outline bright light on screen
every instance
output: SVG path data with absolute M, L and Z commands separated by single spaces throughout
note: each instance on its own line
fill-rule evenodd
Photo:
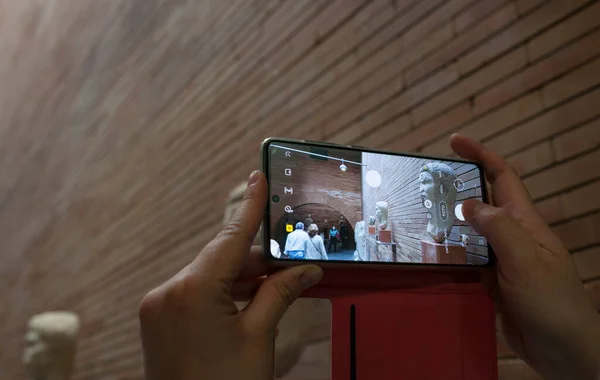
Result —
M 366 174 L 366 181 L 368 185 L 374 188 L 376 188 L 380 186 L 382 179 L 381 180 L 381 175 L 375 170 L 369 170 Z

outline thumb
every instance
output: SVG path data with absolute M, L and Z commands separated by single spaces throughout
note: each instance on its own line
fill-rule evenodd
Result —
M 321 268 L 315 265 L 304 265 L 287 269 L 268 276 L 259 289 L 252 301 L 244 310 L 245 317 L 244 318 L 248 328 L 252 330 L 267 331 L 273 331 L 277 326 L 286 311 L 291 305 L 301 294 L 305 290 L 311 287 L 320 281 L 323 276 L 323 272 Z
M 500 265 L 506 269 L 515 266 L 517 270 L 519 266 L 523 266 L 535 259 L 536 248 L 536 244 L 523 227 L 507 212 L 504 209 L 492 206 L 473 199 L 466 201 L 463 205 L 463 214 L 466 220 L 477 232 L 485 237 L 491 245 Z

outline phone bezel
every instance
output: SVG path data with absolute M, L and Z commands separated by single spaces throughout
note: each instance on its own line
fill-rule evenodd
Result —
M 269 188 L 269 194 L 264 217 L 261 237 L 263 250 L 266 258 L 270 263 L 283 266 L 305 264 L 311 263 L 325 266 L 348 267 L 364 266 L 373 267 L 389 267 L 434 268 L 438 269 L 443 268 L 469 268 L 478 269 L 490 267 L 495 265 L 495 255 L 488 241 L 488 261 L 485 265 L 463 264 L 432 264 L 405 262 L 382 262 L 360 261 L 323 260 L 277 259 L 270 254 L 270 245 L 266 243 L 270 242 L 270 207 L 271 203 L 270 178 L 270 164 L 269 146 L 273 143 L 282 143 L 303 144 L 311 146 L 324 147 L 339 149 L 344 149 L 362 152 L 437 160 L 468 163 L 475 165 L 480 169 L 481 177 L 482 198 L 484 203 L 489 203 L 487 184 L 485 176 L 485 171 L 482 165 L 478 162 L 456 158 L 450 159 L 446 157 L 423 155 L 415 153 L 395 152 L 380 150 L 354 145 L 348 145 L 297 139 L 271 137 L 266 139 L 262 142 L 260 150 L 261 160 L 261 168 L 266 177 Z

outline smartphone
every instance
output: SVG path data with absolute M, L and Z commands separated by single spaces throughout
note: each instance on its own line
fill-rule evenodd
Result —
M 463 160 L 421 156 L 414 154 L 379 151 L 362 147 L 276 138 L 269 138 L 263 142 L 261 149 L 262 165 L 269 187 L 269 199 L 263 225 L 263 244 L 267 258 L 277 264 L 311 262 L 338 264 L 368 264 L 452 266 L 486 266 L 494 264 L 493 253 L 485 237 L 478 234 L 465 220 L 462 211 L 463 202 L 473 198 L 488 203 L 483 168 L 477 163 Z

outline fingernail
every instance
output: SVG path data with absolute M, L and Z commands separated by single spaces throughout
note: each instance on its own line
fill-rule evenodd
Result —
M 258 170 L 256 170 L 252 172 L 248 180 L 247 186 L 251 186 L 255 183 L 256 183 L 259 177 L 260 171 Z
M 304 273 L 301 278 L 301 282 L 304 289 L 308 289 L 318 283 L 323 277 L 323 272 L 321 268 L 317 266 L 310 266 Z

